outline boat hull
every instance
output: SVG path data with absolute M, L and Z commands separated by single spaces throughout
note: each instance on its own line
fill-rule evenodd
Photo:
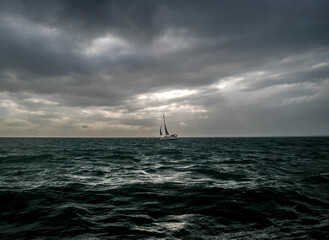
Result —
M 165 137 L 160 137 L 160 140 L 178 140 L 178 137 L 176 136 L 163 136 Z

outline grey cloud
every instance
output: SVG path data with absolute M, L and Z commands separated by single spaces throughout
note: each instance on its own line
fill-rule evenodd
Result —
M 22 20 L 15 24 L 18 26 L 10 26 L 13 24 L 3 25 L 7 22 L 5 21 L 0 24 L 0 30 L 3 34 L 0 35 L 0 49 L 2 56 L 0 59 L 0 69 L 4 70 L 23 71 L 21 72 L 33 73 L 34 77 L 53 75 L 58 76 L 72 72 L 76 72 L 85 73 L 88 67 L 80 56 L 74 52 L 74 44 L 63 36 L 50 36 L 46 33 L 41 33 L 37 29 L 31 28 L 29 25 L 25 26 Z
M 282 84 L 288 84 L 311 83 L 319 83 L 329 79 L 329 61 L 327 63 L 321 66 L 321 65 L 317 67 L 313 67 L 308 64 L 300 64 L 299 69 L 295 69 L 283 68 L 279 70 L 284 73 L 277 72 L 278 76 L 273 76 L 273 73 L 268 76 L 264 76 L 259 78 L 259 80 L 254 81 L 250 81 L 246 86 L 245 90 L 249 91 L 253 91 L 268 87 L 274 86 Z
M 78 37 L 88 38 L 97 36 L 101 36 L 110 31 L 116 34 L 123 35 L 128 37 L 141 38 L 145 41 L 149 36 L 151 32 L 157 30 L 153 27 L 155 8 L 155 1 L 141 1 L 137 2 L 131 1 L 112 1 L 102 0 L 98 1 L 86 0 L 77 2 L 73 0 L 63 1 L 53 1 L 49 0 L 43 1 L 33 0 L 28 2 L 24 1 L 20 1 L 2 2 L 3 12 L 23 16 L 32 21 L 50 26 L 55 26 L 56 28 L 65 29 L 69 34 L 73 34 Z

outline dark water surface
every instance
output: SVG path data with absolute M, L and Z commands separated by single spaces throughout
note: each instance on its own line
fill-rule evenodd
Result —
M 329 138 L 187 138 L 176 141 L 160 141 L 156 139 L 86 139 L 0 138 L 0 239 L 326 239 L 329 235 Z

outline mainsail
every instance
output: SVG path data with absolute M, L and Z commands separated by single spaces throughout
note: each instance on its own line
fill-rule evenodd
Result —
M 160 136 L 164 135 L 162 133 L 162 124 L 161 122 L 160 131 Z
M 170 135 L 167 129 L 165 121 L 165 117 L 163 113 L 164 126 L 166 135 Z

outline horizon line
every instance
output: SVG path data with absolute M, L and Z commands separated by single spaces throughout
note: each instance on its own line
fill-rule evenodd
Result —
M 183 136 L 178 138 L 279 138 L 302 137 L 329 137 L 329 135 L 252 135 L 248 136 Z M 107 138 L 111 139 L 116 138 L 160 138 L 157 136 L 0 136 L 0 138 Z

